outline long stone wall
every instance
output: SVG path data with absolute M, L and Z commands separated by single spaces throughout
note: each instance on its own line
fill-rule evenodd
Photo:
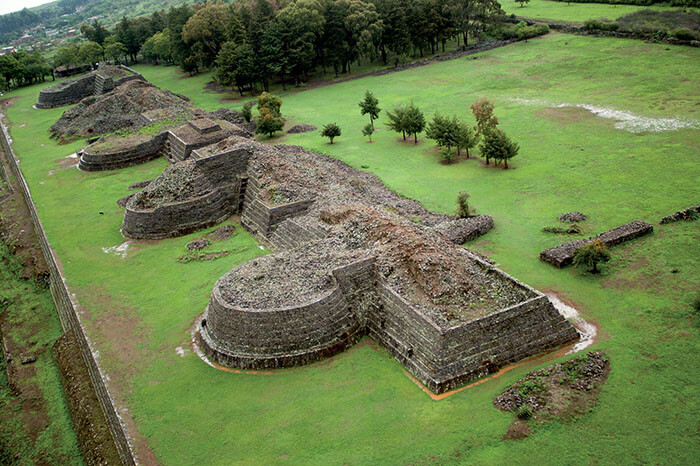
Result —
M 19 166 L 14 152 L 11 146 L 9 134 L 5 125 L 0 122 L 0 140 L 8 162 L 16 177 L 31 216 L 33 225 L 40 243 L 41 249 L 49 268 L 50 274 L 50 291 L 62 326 L 65 331 L 73 331 L 78 341 L 81 352 L 87 366 L 90 377 L 106 419 L 113 439 L 122 462 L 126 465 L 136 465 L 137 461 L 131 441 L 117 409 L 116 404 L 109 391 L 107 380 L 101 368 L 76 308 L 68 290 L 67 285 L 39 218 L 28 186 Z
M 540 253 L 540 260 L 559 267 L 563 267 L 572 263 L 575 251 L 579 248 L 588 244 L 594 241 L 600 241 L 608 247 L 651 233 L 654 230 L 652 225 L 642 221 L 636 220 L 605 232 L 590 238 L 572 241 L 546 250 Z

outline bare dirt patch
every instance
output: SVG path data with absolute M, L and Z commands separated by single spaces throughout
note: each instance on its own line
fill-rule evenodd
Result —
M 535 114 L 536 117 L 556 122 L 563 125 L 567 125 L 587 121 L 599 120 L 603 122 L 606 121 L 593 113 L 583 108 L 577 107 L 549 107 L 538 110 Z M 612 122 L 608 121 L 608 123 L 612 125 Z

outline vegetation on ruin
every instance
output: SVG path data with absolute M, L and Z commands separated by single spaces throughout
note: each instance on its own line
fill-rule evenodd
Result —
M 158 242 L 129 242 L 125 258 L 102 250 L 125 242 L 119 233 L 123 212 L 115 200 L 131 193 L 126 186 L 159 175 L 167 164 L 163 159 L 112 172 L 87 173 L 58 167 L 62 159 L 82 146 L 81 142 L 58 146 L 46 131 L 64 109 L 32 110 L 40 85 L 16 90 L 9 114 L 16 149 L 49 238 L 62 261 L 68 285 L 86 311 L 83 317 L 120 403 L 138 429 L 136 449 L 142 449 L 144 436 L 159 462 L 222 464 L 241 462 L 271 463 L 287 459 L 296 463 L 548 463 L 633 462 L 666 463 L 672 450 L 674 462 L 691 464 L 697 456 L 698 371 L 700 367 L 700 328 L 689 324 L 700 275 L 698 222 L 677 222 L 659 226 L 653 234 L 619 246 L 604 272 L 595 277 L 538 262 L 538 252 L 563 240 L 539 230 L 565 212 L 580 209 L 590 216 L 587 223 L 596 233 L 637 218 L 653 222 L 696 201 L 697 128 L 635 134 L 615 127 L 615 122 L 578 107 L 555 107 L 560 103 L 585 104 L 628 111 L 643 117 L 698 120 L 698 88 L 690 76 L 697 76 L 700 50 L 628 40 L 551 34 L 543 38 L 403 72 L 283 95 L 287 124 L 336 122 L 345 130 L 342 143 L 326 145 L 315 132 L 272 138 L 327 154 L 377 174 L 391 188 L 438 211 L 452 214 L 457 193 L 467 189 L 477 210 L 493 216 L 497 227 L 470 247 L 491 256 L 502 269 L 538 289 L 560 292 L 601 329 L 595 348 L 604 349 L 614 365 L 596 408 L 574 422 L 540 425 L 521 443 L 501 440 L 514 415 L 495 410 L 491 399 L 529 372 L 562 359 L 532 359 L 498 377 L 434 402 L 405 375 L 400 364 L 368 340 L 335 358 L 312 366 L 267 374 L 241 374 L 211 369 L 189 350 L 190 328 L 207 304 L 214 281 L 235 266 L 264 253 L 245 231 L 217 245 L 216 250 L 247 249 L 213 261 L 177 262 L 187 243 L 204 232 Z M 473 158 L 442 166 L 433 143 L 403 144 L 381 124 L 369 145 L 360 132 L 367 122 L 355 105 L 368 88 L 388 109 L 412 98 L 429 119 L 437 110 L 475 124 L 467 106 L 485 94 L 494 101 L 500 125 L 521 147 L 509 170 L 494 169 Z M 221 106 L 221 95 L 202 91 L 211 74 L 185 79 L 174 67 L 137 67 L 156 84 L 191 97 L 194 104 L 211 111 Z

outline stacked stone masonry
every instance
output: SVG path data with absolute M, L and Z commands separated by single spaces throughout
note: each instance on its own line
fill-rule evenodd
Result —
M 600 241 L 608 247 L 643 236 L 652 232 L 654 227 L 650 224 L 642 221 L 636 220 L 610 230 L 590 238 L 572 241 L 546 250 L 540 253 L 540 259 L 543 261 L 558 267 L 564 267 L 572 263 L 575 251 L 579 248 L 595 241 Z
M 545 296 L 502 272 L 473 254 L 467 253 L 466 260 L 486 273 L 500 286 L 515 290 L 522 299 L 502 309 L 497 308 L 477 318 L 453 321 L 427 314 L 408 297 L 397 291 L 381 276 L 371 252 L 365 258 L 349 262 L 329 270 L 327 280 L 331 284 L 319 294 L 300 292 L 291 304 L 254 307 L 238 304 L 224 296 L 228 281 L 247 273 L 247 264 L 237 267 L 217 282 L 197 333 L 198 343 L 212 361 L 225 366 L 246 369 L 264 369 L 290 367 L 326 358 L 346 349 L 364 335 L 371 335 L 432 391 L 440 393 L 496 370 L 507 364 L 576 340 L 579 334 L 556 310 Z M 305 256 L 319 254 L 334 236 L 318 219 L 326 199 L 321 191 L 317 197 L 275 205 L 268 200 L 270 181 L 262 181 L 250 165 L 263 146 L 238 140 L 236 150 L 208 155 L 207 151 L 195 154 L 188 163 L 217 163 L 220 172 L 235 175 L 239 182 L 229 186 L 239 200 L 231 199 L 241 216 L 243 226 L 281 252 L 258 260 L 262 263 L 297 249 Z M 160 210 L 139 213 L 144 217 L 135 222 L 136 214 L 128 205 L 122 230 L 128 236 L 134 237 L 135 226 L 153 231 L 153 225 L 163 223 L 174 235 L 179 229 L 173 222 L 188 224 L 193 212 L 202 211 L 201 199 L 192 199 L 182 203 L 177 215 L 170 215 L 167 222 L 158 219 Z M 446 222 L 464 222 L 444 216 L 432 220 L 428 211 L 425 222 L 435 224 L 430 228 L 411 222 L 406 225 L 445 241 L 451 236 L 443 233 Z M 465 225 L 467 232 L 488 230 L 492 223 L 491 217 L 485 216 Z M 418 204 L 408 203 L 407 211 L 417 214 Z M 274 284 L 261 277 L 258 289 Z M 393 210 L 378 212 L 379 217 L 393 215 Z M 212 186 L 225 181 L 212 181 Z
M 680 210 L 670 215 L 666 216 L 661 219 L 660 224 L 665 224 L 674 222 L 682 220 L 690 220 L 697 219 L 700 214 L 700 204 L 693 206 Z
M 35 106 L 40 109 L 49 109 L 74 104 L 87 97 L 105 93 L 128 81 L 136 79 L 144 79 L 140 74 L 131 69 L 124 66 L 117 67 L 125 72 L 127 75 L 117 79 L 113 77 L 104 77 L 99 70 L 73 80 L 65 81 L 41 90 Z

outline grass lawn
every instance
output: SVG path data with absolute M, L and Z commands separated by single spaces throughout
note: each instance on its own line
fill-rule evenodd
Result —
M 118 232 L 123 212 L 115 201 L 128 193 L 126 185 L 157 176 L 167 163 L 163 160 L 112 172 L 88 173 L 57 167 L 80 143 L 60 147 L 48 138 L 47 129 L 63 110 L 32 110 L 39 87 L 19 90 L 9 113 L 15 145 L 49 238 L 62 260 L 69 287 L 82 306 L 81 312 L 127 419 L 142 457 L 147 457 L 146 443 L 162 464 L 394 464 L 398 463 L 475 464 L 573 464 L 694 463 L 700 454 L 698 443 L 700 331 L 689 304 L 700 286 L 700 221 L 657 226 L 654 234 L 612 249 L 614 259 L 598 277 L 538 262 L 539 251 L 567 239 L 540 232 L 564 212 L 578 209 L 589 215 L 588 232 L 592 234 L 637 218 L 657 224 L 662 215 L 698 203 L 700 131 L 695 129 L 634 134 L 614 127 L 614 122 L 575 108 L 549 108 L 557 103 L 587 104 L 627 111 L 644 117 L 700 119 L 700 95 L 695 78 L 700 70 L 700 50 L 624 40 L 554 34 L 470 57 L 288 95 L 281 109 L 291 124 L 338 122 L 344 133 L 330 146 L 315 132 L 272 139 L 331 154 L 356 167 L 367 166 L 393 189 L 438 211 L 452 212 L 458 191 L 467 189 L 478 212 L 493 215 L 497 227 L 470 246 L 493 257 L 505 271 L 540 289 L 561 292 L 601 329 L 596 347 L 607 351 L 613 368 L 597 408 L 580 419 L 537 426 L 530 438 L 515 442 L 501 439 L 514 416 L 496 411 L 491 399 L 525 373 L 550 361 L 535 360 L 492 380 L 435 402 L 403 374 L 402 366 L 369 339 L 330 361 L 270 374 L 241 374 L 211 369 L 189 350 L 189 329 L 206 304 L 215 280 L 235 265 L 263 253 L 244 231 L 216 248 L 240 251 L 218 261 L 181 264 L 175 260 L 194 236 L 130 244 L 125 258 L 102 251 L 125 241 Z M 484 94 L 494 100 L 501 127 L 522 146 L 511 170 L 488 168 L 474 160 L 443 166 L 431 143 L 405 144 L 383 127 L 383 111 L 373 145 L 366 142 L 359 131 L 367 122 L 356 105 L 366 89 L 372 89 L 384 109 L 411 99 L 430 116 L 435 110 L 467 116 L 467 105 Z M 139 69 L 156 83 L 192 97 L 197 105 L 218 108 L 220 96 L 201 91 L 207 77 L 179 78 L 174 68 Z
M 591 19 L 603 19 L 614 20 L 620 17 L 642 9 L 665 10 L 676 10 L 680 8 L 661 6 L 622 5 L 599 3 L 570 3 L 548 0 L 532 0 L 522 8 L 517 1 L 506 0 L 500 3 L 504 11 L 509 14 L 532 19 L 583 23 L 585 21 Z

